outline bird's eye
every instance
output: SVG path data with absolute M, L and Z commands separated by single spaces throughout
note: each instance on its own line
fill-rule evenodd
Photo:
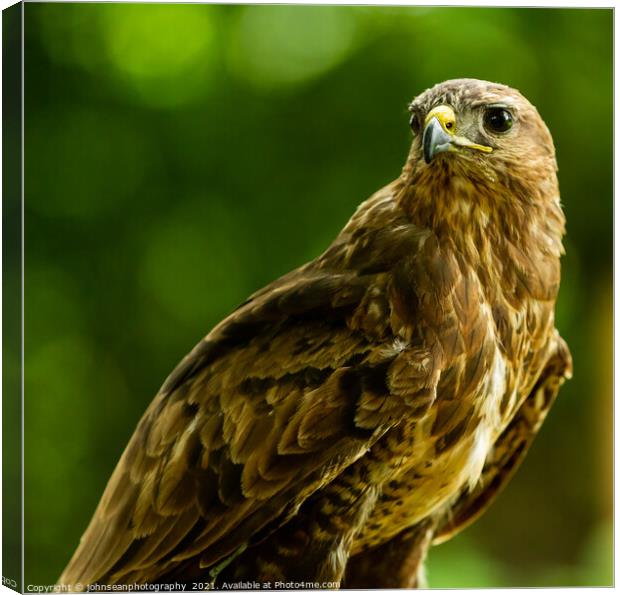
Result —
M 511 129 L 513 125 L 513 116 L 507 109 L 500 107 L 492 107 L 487 109 L 484 115 L 484 125 L 487 130 L 496 133 L 504 133 Z
M 412 114 L 410 119 L 409 122 L 410 127 L 412 130 L 414 134 L 418 134 L 420 130 L 420 123 L 419 116 L 416 114 Z

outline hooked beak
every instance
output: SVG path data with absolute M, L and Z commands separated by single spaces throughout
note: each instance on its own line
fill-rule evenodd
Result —
M 425 162 L 429 164 L 435 155 L 439 153 L 454 150 L 451 145 L 453 137 L 445 131 L 437 117 L 433 117 L 426 125 L 423 135 L 423 153 Z
M 422 141 L 423 147 L 423 154 L 425 162 L 429 164 L 435 156 L 439 153 L 458 150 L 458 147 L 465 147 L 488 153 L 492 151 L 492 147 L 478 144 L 471 141 L 466 137 L 456 135 L 456 116 L 453 109 L 448 106 L 443 105 L 437 107 L 430 111 L 426 118 Z

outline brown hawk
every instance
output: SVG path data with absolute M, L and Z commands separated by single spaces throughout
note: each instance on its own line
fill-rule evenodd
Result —
M 238 581 L 260 581 L 260 586 L 408 587 L 419 584 L 424 557 L 429 545 L 449 538 L 477 517 L 504 486 L 524 456 L 571 368 L 570 352 L 554 326 L 554 307 L 559 285 L 564 217 L 561 209 L 552 136 L 535 109 L 519 92 L 500 84 L 466 79 L 444 82 L 421 94 L 410 105 L 414 141 L 401 176 L 362 204 L 324 254 L 255 293 L 209 333 L 172 372 L 139 423 L 60 582 L 84 588 L 89 584 L 185 582 L 187 587 L 246 585 Z

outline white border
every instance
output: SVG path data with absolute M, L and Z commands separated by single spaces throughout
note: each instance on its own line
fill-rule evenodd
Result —
M 543 8 L 616 8 L 617 0 L 598 1 L 592 4 L 568 0 L 547 1 L 543 4 L 526 3 L 510 0 L 501 2 L 490 0 L 467 1 L 445 0 L 428 0 L 424 2 L 398 1 L 338 0 L 314 0 L 311 4 L 322 5 L 367 5 L 390 6 L 502 7 Z M 22 6 L 22 105 L 21 109 L 22 121 L 22 145 L 21 168 L 22 195 L 21 200 L 22 249 L 21 346 L 22 376 L 21 380 L 22 402 L 22 413 L 24 405 L 23 393 L 24 387 L 23 367 L 24 341 L 24 165 L 24 57 L 24 11 Z M 614 144 L 614 347 L 618 338 L 618 328 L 616 324 L 619 306 L 615 298 L 620 287 L 620 282 L 616 270 L 620 249 L 615 236 L 618 212 L 615 208 L 615 184 L 616 178 L 615 141 Z M 301 0 L 278 1 L 270 0 L 247 0 L 243 1 L 221 0 L 217 2 L 202 2 L 198 0 L 185 0 L 177 3 L 228 4 L 309 4 Z M 614 511 L 617 511 L 617 480 L 616 466 L 618 459 L 618 447 L 614 433 Z M 618 100 L 615 82 L 617 78 L 618 52 L 614 37 L 614 110 L 618 110 Z M 22 463 L 22 506 L 23 508 L 24 485 L 23 465 L 24 461 L 24 420 L 22 415 L 21 459 Z M 589 594 L 594 594 L 611 588 L 585 588 L 573 587 L 572 591 Z M 620 556 L 614 540 L 614 570 L 619 567 Z M 620 354 L 614 348 L 614 371 L 620 368 Z M 0 10 L 13 6 L 16 2 L 9 0 L 0 0 Z M 503 593 L 506 589 L 485 589 L 484 592 L 493 595 Z M 11 594 L 16 592 L 0 585 L 0 594 Z M 22 514 L 22 561 L 24 554 L 24 519 Z M 614 117 L 614 142 L 618 134 L 618 120 Z M 618 528 L 618 514 L 614 518 L 614 539 Z M 456 593 L 470 591 L 478 591 L 478 589 L 450 589 Z M 614 399 L 614 428 L 617 427 L 617 410 Z M 618 13 L 614 9 L 614 33 L 617 28 Z M 401 590 L 385 590 L 382 592 L 403 595 Z M 0 225 L 0 263 L 2 254 L 2 231 Z M 530 589 L 515 588 L 511 592 L 526 592 Z M 22 563 L 22 585 L 25 589 L 24 568 Z M 164 3 L 154 0 L 145 0 L 140 3 Z M 560 589 L 541 588 L 540 591 L 556 591 Z M 100 2 L 103 0 L 77 0 L 83 2 Z M 68 0 L 40 0 L 50 2 L 64 2 Z M 2 326 L 2 313 L 0 308 L 0 337 Z M 303 593 L 324 593 L 324 591 L 307 591 Z M 1 98 L 1 77 L 0 80 L 0 110 L 2 105 Z M 121 3 L 131 0 L 112 0 Z M 0 478 L 0 505 L 1 501 L 1 476 Z M 0 43 L 2 40 L 2 32 L 0 27 Z M 35 2 L 39 0 L 26 0 L 26 2 Z M 615 392 L 615 372 L 614 374 L 614 398 Z M 0 428 L 2 416 L 0 407 Z M 2 544 L 0 540 L 0 561 Z M 0 185 L 2 180 L 2 175 L 0 171 Z M 0 146 L 0 164 L 2 155 Z M 437 588 L 438 592 L 445 591 Z M 2 282 L 0 276 L 0 290 Z M 348 591 L 355 593 L 360 591 Z M 235 593 L 246 593 L 239 591 Z

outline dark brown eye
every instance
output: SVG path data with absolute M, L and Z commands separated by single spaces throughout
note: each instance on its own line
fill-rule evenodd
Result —
M 487 109 L 484 115 L 484 125 L 486 129 L 494 133 L 504 133 L 511 129 L 513 125 L 513 116 L 507 109 L 499 107 L 492 107 Z
M 420 130 L 420 123 L 419 116 L 416 114 L 412 114 L 409 121 L 410 128 L 411 128 L 414 134 L 418 134 Z

